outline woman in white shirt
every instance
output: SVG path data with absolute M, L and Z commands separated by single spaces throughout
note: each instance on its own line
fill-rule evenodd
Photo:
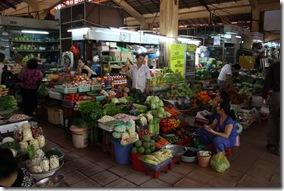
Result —
M 145 55 L 143 54 L 138 54 L 137 56 L 136 54 L 137 64 L 132 65 L 129 72 L 129 75 L 132 81 L 132 88 L 141 90 L 142 93 L 144 93 L 148 94 L 149 92 L 149 81 L 151 77 L 149 68 L 145 63 Z

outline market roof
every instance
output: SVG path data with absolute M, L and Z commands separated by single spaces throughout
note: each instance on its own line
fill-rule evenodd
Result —
M 23 2 L 23 0 L 1 0 L 0 3 L 0 11 L 2 11 L 9 8 L 13 8 L 16 9 L 16 5 Z
M 274 10 L 280 8 L 279 0 L 209 0 L 179 0 L 179 9 L 201 7 L 203 11 L 203 17 L 198 14 L 194 17 L 188 16 L 185 18 L 180 19 L 179 24 L 191 27 L 198 25 L 209 24 L 209 19 L 207 15 L 211 12 L 213 24 L 230 24 L 234 23 L 243 26 L 249 26 L 251 21 L 251 10 L 254 5 L 253 2 L 262 3 L 263 10 Z M 43 19 L 46 17 L 41 14 L 47 10 L 51 10 L 59 4 L 61 3 L 68 5 L 73 2 L 81 2 L 86 0 L 0 0 L 0 10 L 3 15 L 9 15 L 20 16 L 33 14 L 35 17 Z M 149 14 L 156 15 L 160 10 L 160 0 L 87 0 L 97 3 L 105 4 L 111 6 L 120 7 L 122 15 L 126 18 L 124 23 L 128 26 L 135 26 L 139 25 L 131 15 L 121 6 L 121 2 L 127 3 L 131 7 L 142 17 L 146 18 L 145 15 Z M 153 27 L 159 27 L 159 20 L 152 16 L 151 18 L 147 17 L 148 23 Z M 231 8 L 233 9 L 224 8 L 225 4 Z M 217 14 L 217 12 L 221 12 L 224 14 Z M 275 6 L 277 8 L 270 8 Z M 236 11 L 229 11 L 234 9 Z M 17 9 L 14 9 L 16 5 Z

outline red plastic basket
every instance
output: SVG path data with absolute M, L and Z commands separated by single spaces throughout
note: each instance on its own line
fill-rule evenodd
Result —
M 141 160 L 139 160 L 140 154 L 136 153 L 132 153 L 131 156 L 132 164 L 132 168 L 137 171 L 144 172 L 145 172 L 144 164 L 143 164 Z

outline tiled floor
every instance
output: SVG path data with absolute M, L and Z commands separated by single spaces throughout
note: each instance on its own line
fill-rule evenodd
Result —
M 109 154 L 102 152 L 100 148 L 94 146 L 90 146 L 85 149 L 75 149 L 72 145 L 72 141 L 70 136 L 66 136 L 61 128 L 52 126 L 48 124 L 42 124 L 47 141 L 47 147 L 59 147 L 65 152 L 65 163 L 58 173 L 64 175 L 65 186 L 77 188 L 96 187 L 128 188 L 141 187 L 146 188 L 183 187 L 194 188 L 205 187 L 241 187 L 253 187 L 257 188 L 262 187 L 281 188 L 281 162 L 279 157 L 266 152 L 265 147 L 265 138 L 266 122 L 262 123 L 243 132 L 241 136 L 241 147 L 234 149 L 233 155 L 229 158 L 231 165 L 230 169 L 222 174 L 213 171 L 210 167 L 206 168 L 202 168 L 195 164 L 182 163 L 174 166 L 172 170 L 167 173 L 162 173 L 158 180 L 148 176 L 143 173 L 132 170 L 130 166 L 117 165 L 111 158 Z

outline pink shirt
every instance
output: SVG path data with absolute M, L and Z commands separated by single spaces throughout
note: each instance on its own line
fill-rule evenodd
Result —
M 21 73 L 19 74 L 19 78 L 22 82 L 21 83 L 22 88 L 29 89 L 36 89 L 38 88 L 43 77 L 43 76 L 42 72 L 38 69 L 26 69 Z

